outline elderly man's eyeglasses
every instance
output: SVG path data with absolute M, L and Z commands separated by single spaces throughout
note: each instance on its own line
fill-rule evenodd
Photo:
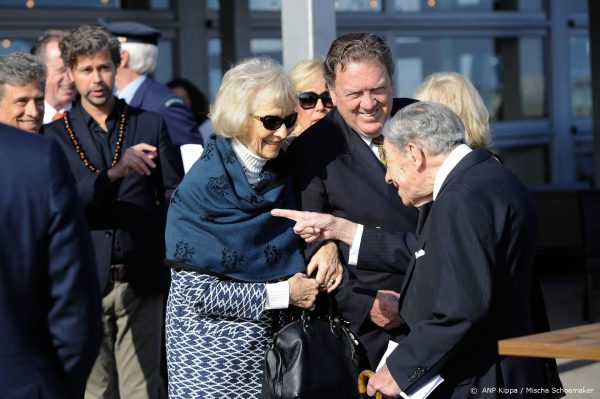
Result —
M 297 93 L 297 95 L 300 105 L 303 109 L 311 109 L 315 107 L 320 98 L 325 108 L 332 108 L 334 105 L 329 92 L 325 91 L 320 94 L 317 94 L 313 92 L 305 92 Z
M 263 125 L 265 129 L 273 131 L 277 130 L 284 124 L 287 129 L 293 127 L 296 122 L 297 116 L 297 112 L 293 112 L 293 113 L 283 118 L 276 116 L 269 115 L 265 116 L 259 116 L 251 113 L 250 116 L 254 119 L 260 121 Z

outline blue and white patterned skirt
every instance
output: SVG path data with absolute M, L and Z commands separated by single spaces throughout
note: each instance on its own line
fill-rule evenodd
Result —
M 166 339 L 169 398 L 260 398 L 265 352 L 274 328 L 278 328 L 280 313 L 286 312 L 264 310 L 266 291 L 264 283 L 245 283 L 226 281 L 215 277 L 187 271 L 172 270 L 172 279 L 166 314 Z M 276 317 L 278 322 L 272 320 Z

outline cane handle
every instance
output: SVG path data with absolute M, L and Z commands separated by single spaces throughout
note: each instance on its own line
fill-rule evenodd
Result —
M 367 382 L 370 377 L 376 374 L 374 373 L 376 372 L 369 370 L 364 370 L 359 374 L 358 381 L 358 390 L 359 394 L 365 394 L 367 391 Z M 382 399 L 383 396 L 380 391 L 376 391 L 375 396 L 376 399 Z

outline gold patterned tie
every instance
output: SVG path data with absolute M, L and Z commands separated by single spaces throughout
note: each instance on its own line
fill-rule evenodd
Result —
M 384 166 L 385 167 L 387 167 L 383 145 L 384 137 L 381 135 L 372 139 L 372 143 L 377 146 L 379 157 L 379 159 Z

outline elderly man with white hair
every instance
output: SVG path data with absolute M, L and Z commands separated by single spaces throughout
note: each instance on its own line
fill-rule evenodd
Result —
M 117 71 L 115 84 L 117 97 L 122 98 L 131 106 L 158 113 L 162 116 L 167 128 L 172 143 L 177 146 L 185 144 L 203 144 L 202 136 L 191 110 L 187 106 L 183 99 L 179 97 L 165 85 L 157 81 L 151 76 L 156 69 L 158 57 L 158 39 L 161 35 L 161 32 L 147 25 L 135 22 L 111 22 L 101 19 L 100 23 L 121 42 L 121 61 Z
M 429 398 L 470 398 L 485 392 L 489 398 L 523 398 L 523 389 L 537 387 L 552 388 L 544 377 L 544 361 L 539 359 L 498 356 L 497 343 L 500 339 L 531 334 L 534 330 L 532 294 L 533 262 L 538 223 L 530 193 L 514 174 L 484 148 L 472 150 L 464 143 L 465 129 L 459 117 L 444 105 L 431 102 L 418 102 L 401 109 L 384 127 L 384 149 L 387 161 L 386 182 L 395 186 L 404 204 L 419 207 L 431 203 L 400 292 L 398 312 L 405 325 L 405 335 L 387 358 L 384 365 L 369 381 L 367 393 L 372 396 L 377 390 L 389 397 L 401 397 L 433 390 Z M 274 209 L 273 214 L 290 218 L 298 222 L 293 229 L 306 240 L 338 239 L 352 245 L 358 224 L 330 215 Z M 357 268 L 370 268 L 384 271 L 405 270 L 406 265 L 359 264 Z M 390 251 L 394 248 L 376 248 L 380 251 Z

